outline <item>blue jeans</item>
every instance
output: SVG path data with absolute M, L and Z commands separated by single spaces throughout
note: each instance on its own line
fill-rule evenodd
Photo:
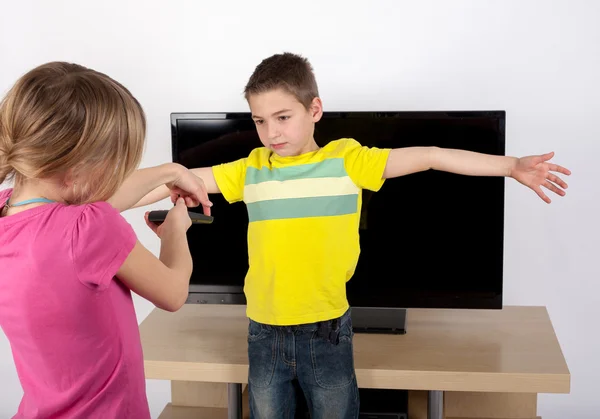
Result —
M 299 386 L 304 396 L 312 419 L 357 419 L 359 414 L 359 397 L 353 362 L 352 324 L 349 310 L 339 319 L 295 326 L 273 326 L 261 324 L 250 320 L 248 339 L 249 367 L 249 396 L 250 418 L 255 419 L 293 419 L 296 409 L 296 387 Z

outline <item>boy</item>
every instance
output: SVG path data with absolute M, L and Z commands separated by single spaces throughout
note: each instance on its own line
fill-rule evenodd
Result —
M 313 419 L 358 418 L 359 398 L 353 363 L 352 326 L 345 290 L 346 282 L 351 278 L 359 256 L 358 230 L 362 189 L 378 191 L 386 179 L 432 169 L 477 176 L 509 176 L 532 189 L 547 203 L 551 200 L 541 191 L 541 185 L 564 197 L 567 185 L 550 171 L 570 174 L 569 170 L 547 162 L 554 154 L 521 158 L 485 155 L 465 151 L 422 147 L 389 150 L 363 147 L 353 139 L 339 139 L 320 149 L 313 137 L 315 124 L 320 120 L 323 110 L 312 68 L 307 59 L 287 52 L 267 58 L 257 66 L 244 91 L 263 147 L 252 151 L 247 158 L 209 168 L 191 170 L 203 180 L 208 193 L 221 193 L 231 203 L 243 200 L 247 206 L 249 218 L 248 236 L 249 268 L 245 282 L 249 328 L 249 389 L 251 417 L 258 419 L 293 418 L 296 402 L 293 382 L 297 382 L 305 396 Z M 144 200 L 152 203 L 168 194 L 164 188 Z

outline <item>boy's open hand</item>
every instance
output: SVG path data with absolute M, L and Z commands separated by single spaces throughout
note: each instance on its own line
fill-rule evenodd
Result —
M 511 171 L 511 176 L 517 181 L 533 190 L 539 197 L 547 203 L 551 202 L 550 198 L 542 191 L 542 186 L 559 195 L 563 196 L 567 193 L 563 190 L 569 186 L 563 180 L 551 172 L 557 172 L 567 175 L 571 174 L 570 170 L 558 165 L 548 162 L 554 155 L 554 151 L 543 155 L 530 156 L 519 158 Z
M 191 171 L 182 166 L 181 167 L 180 173 L 176 180 L 165 185 L 170 189 L 170 195 L 172 203 L 175 204 L 180 196 L 183 198 L 187 207 L 196 207 L 202 204 L 204 215 L 210 215 L 212 203 L 209 199 L 206 187 L 202 179 L 193 174 Z

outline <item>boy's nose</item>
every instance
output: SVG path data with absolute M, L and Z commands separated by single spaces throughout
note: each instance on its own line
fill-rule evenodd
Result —
M 268 129 L 268 133 L 269 139 L 274 139 L 280 136 L 279 131 L 276 126 L 271 125 Z

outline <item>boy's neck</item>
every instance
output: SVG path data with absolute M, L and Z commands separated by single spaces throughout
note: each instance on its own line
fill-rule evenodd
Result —
M 273 151 L 273 155 L 277 157 L 279 159 L 292 159 L 301 157 L 319 150 L 320 148 L 317 144 L 313 137 L 313 139 L 298 151 L 300 152 L 290 155 L 282 156 Z
M 316 151 L 320 148 L 317 144 L 313 137 L 309 143 L 308 143 L 306 148 L 304 152 L 301 154 L 304 154 Z

